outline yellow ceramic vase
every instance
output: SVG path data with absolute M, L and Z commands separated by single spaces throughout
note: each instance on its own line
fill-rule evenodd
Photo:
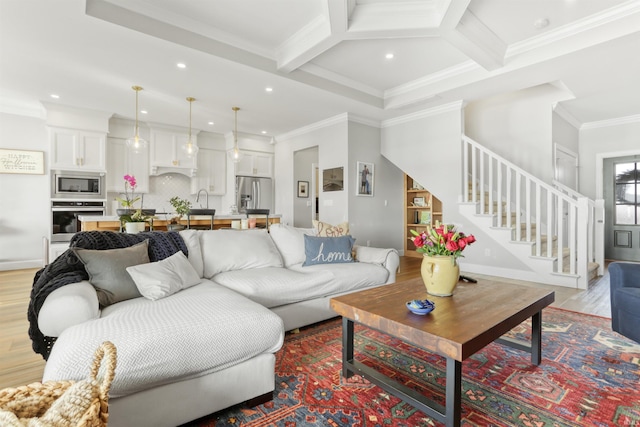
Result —
M 454 257 L 450 256 L 430 256 L 425 254 L 421 266 L 421 272 L 422 278 L 428 293 L 435 296 L 451 296 L 459 280 L 459 267 Z

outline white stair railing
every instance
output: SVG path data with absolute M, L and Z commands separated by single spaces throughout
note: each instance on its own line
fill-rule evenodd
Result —
M 598 275 L 604 275 L 604 226 L 605 208 L 603 199 L 592 200 L 579 193 L 556 180 L 553 180 L 553 186 L 560 191 L 577 201 L 583 199 L 587 199 L 589 215 L 588 220 L 588 248 L 589 262 L 593 262 L 598 264 Z
M 465 202 L 472 202 L 478 205 L 478 213 L 490 215 L 494 218 L 494 226 L 514 229 L 512 240 L 516 242 L 526 242 L 535 248 L 533 256 L 539 257 L 556 258 L 552 273 L 578 275 L 578 287 L 586 290 L 588 283 L 588 262 L 593 261 L 597 262 L 602 246 L 594 236 L 598 228 L 598 220 L 603 221 L 596 203 L 592 212 L 587 198 L 583 196 L 577 199 L 549 185 L 471 139 L 463 135 L 463 193 Z

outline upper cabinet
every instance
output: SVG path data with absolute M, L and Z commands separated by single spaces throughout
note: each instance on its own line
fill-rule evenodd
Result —
M 136 193 L 149 193 L 149 161 L 148 148 L 136 153 L 126 147 L 125 140 L 121 138 L 107 138 L 107 165 L 108 169 L 107 178 L 107 191 L 114 192 L 124 192 L 124 175 L 131 175 L 135 177 L 137 182 Z
M 242 150 L 243 156 L 236 165 L 236 175 L 267 177 L 273 177 L 273 153 L 267 153 L 243 151 Z
M 81 131 L 72 129 L 58 128 L 51 128 L 50 139 L 51 137 L 51 169 L 81 170 L 106 172 L 106 133 Z
M 198 168 L 196 177 L 192 178 L 191 185 L 192 194 L 196 193 L 201 189 L 205 189 L 211 195 L 224 195 L 226 192 L 226 167 L 227 155 L 225 151 L 201 148 L 198 153 Z
M 183 174 L 192 177 L 196 177 L 197 163 L 197 156 L 189 157 L 182 149 L 182 145 L 188 140 L 188 134 L 183 132 L 155 129 L 151 129 L 150 156 L 150 175 L 157 175 L 164 172 L 174 172 Z M 192 142 L 197 145 L 197 137 L 192 135 Z

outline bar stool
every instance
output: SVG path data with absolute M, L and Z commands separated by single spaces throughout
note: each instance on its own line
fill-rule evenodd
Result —
M 255 216 L 264 215 L 266 219 L 265 225 L 264 227 L 260 226 L 261 227 L 255 226 L 258 228 L 266 228 L 268 232 L 269 226 L 269 218 L 270 210 L 268 209 L 248 209 L 247 207 L 246 211 L 247 219 L 251 215 Z

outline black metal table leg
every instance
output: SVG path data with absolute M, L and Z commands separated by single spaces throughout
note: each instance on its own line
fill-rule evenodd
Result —
M 448 427 L 459 427 L 461 420 L 461 405 L 462 391 L 461 386 L 462 382 L 461 377 L 461 371 L 462 363 L 452 358 L 446 358 L 446 398 L 445 425 Z
M 342 373 L 345 380 L 354 374 L 348 369 L 349 364 L 353 362 L 354 356 L 354 322 L 344 317 L 343 316 L 342 323 L 343 328 L 342 335 L 342 358 L 343 362 Z
M 541 364 L 542 352 L 541 344 L 542 332 L 542 313 L 538 312 L 532 316 L 532 324 L 531 347 L 531 356 L 532 364 L 537 365 Z

